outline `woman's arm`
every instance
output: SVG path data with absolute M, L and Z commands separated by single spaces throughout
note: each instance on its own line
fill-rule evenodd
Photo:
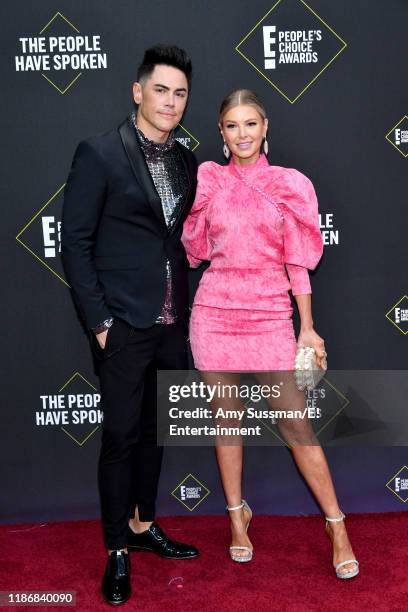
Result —
M 319 367 L 325 367 L 325 355 L 326 357 L 324 340 L 318 335 L 313 326 L 313 322 L 311 300 L 311 293 L 306 294 L 298 294 L 294 296 L 298 308 L 301 326 L 298 341 L 298 347 L 309 346 L 315 349 L 316 353 L 316 360 Z

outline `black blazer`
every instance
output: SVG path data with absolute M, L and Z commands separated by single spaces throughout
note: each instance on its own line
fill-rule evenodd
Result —
M 197 165 L 195 156 L 179 142 L 175 144 L 180 152 L 189 182 L 188 194 L 180 207 L 178 216 L 170 230 L 166 226 L 160 198 L 155 188 L 131 120 L 127 118 L 117 129 L 83 141 L 78 145 L 64 192 L 61 238 L 62 259 L 67 279 L 72 288 L 73 296 L 87 328 L 95 327 L 111 315 L 121 318 L 134 327 L 145 328 L 154 324 L 164 302 L 166 287 L 166 259 L 170 261 L 176 308 L 180 322 L 188 319 L 188 260 L 181 242 L 182 226 L 195 198 Z

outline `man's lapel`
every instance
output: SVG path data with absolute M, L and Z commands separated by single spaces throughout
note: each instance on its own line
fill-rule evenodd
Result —
M 145 193 L 148 201 L 157 217 L 164 231 L 167 232 L 167 228 L 163 212 L 161 200 L 158 194 L 149 171 L 134 128 L 128 117 L 119 127 L 119 133 L 130 164 L 136 179 L 138 183 Z
M 180 221 L 183 217 L 184 212 L 190 201 L 192 189 L 192 175 L 190 166 L 188 162 L 187 157 L 184 151 L 185 146 L 178 142 L 176 142 L 175 145 L 178 149 L 183 162 L 184 168 L 188 183 L 187 194 L 178 208 L 177 215 L 170 229 L 170 233 L 174 232 Z

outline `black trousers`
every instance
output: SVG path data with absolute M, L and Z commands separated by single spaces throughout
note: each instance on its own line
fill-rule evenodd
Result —
M 146 329 L 133 328 L 120 319 L 115 319 L 113 326 L 109 329 L 105 348 L 101 353 L 99 372 L 103 414 L 102 439 L 98 469 L 98 480 L 104 541 L 108 549 L 126 548 L 128 519 L 133 515 L 137 504 L 140 521 L 152 521 L 155 517 L 155 506 L 163 452 L 163 448 L 157 444 L 157 370 L 187 369 L 187 326 L 178 324 L 164 325 L 158 324 Z

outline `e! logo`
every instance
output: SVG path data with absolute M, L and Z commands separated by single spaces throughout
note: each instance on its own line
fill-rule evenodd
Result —
M 276 26 L 263 26 L 263 36 L 264 50 L 265 64 L 264 62 L 265 69 L 276 69 L 276 62 L 275 58 L 276 54 L 275 50 L 272 49 L 272 45 L 276 44 L 276 37 L 271 35 L 276 33 Z M 272 57 L 274 59 L 268 59 Z

